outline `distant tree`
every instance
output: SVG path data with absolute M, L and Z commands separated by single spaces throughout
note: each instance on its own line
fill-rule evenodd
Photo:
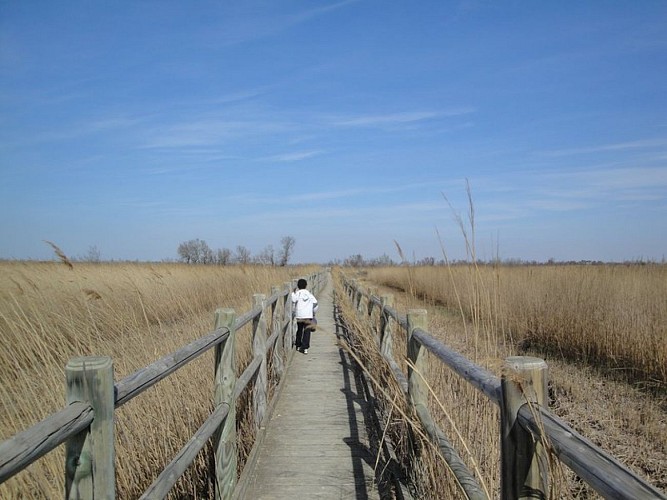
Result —
M 232 251 L 226 248 L 222 248 L 217 250 L 215 258 L 215 262 L 219 265 L 228 265 L 231 260 L 232 255 Z
M 349 257 L 344 260 L 343 264 L 344 266 L 353 267 L 361 267 L 365 266 L 365 261 L 362 255 L 361 254 L 357 254 Z
M 249 249 L 242 245 L 238 245 L 236 249 L 236 261 L 240 264 L 244 265 L 249 263 L 251 259 L 251 253 Z
M 382 256 L 372 259 L 368 262 L 368 265 L 372 266 L 381 267 L 392 266 L 396 264 L 394 262 L 388 255 L 384 254 Z
M 286 236 L 281 239 L 281 248 L 279 254 L 279 265 L 283 267 L 286 266 L 292 254 L 295 243 L 295 238 L 291 236 Z
M 177 251 L 181 260 L 186 263 L 190 264 L 211 263 L 213 262 L 213 252 L 205 241 L 198 239 L 194 239 L 181 243 L 178 248 Z
M 269 245 L 263 249 L 255 258 L 256 262 L 260 264 L 274 266 L 275 264 L 275 251 L 273 245 Z
M 85 262 L 90 262 L 97 263 L 101 261 L 101 253 L 96 245 L 93 245 L 88 248 L 86 254 L 79 259 Z

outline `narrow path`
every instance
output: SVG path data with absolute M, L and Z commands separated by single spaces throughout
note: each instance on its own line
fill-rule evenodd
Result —
M 318 329 L 312 336 L 308 355 L 295 353 L 286 377 L 284 388 L 270 420 L 266 424 L 265 438 L 249 477 L 244 499 L 379 499 L 374 470 L 375 458 L 370 450 L 364 414 L 365 401 L 348 357 L 338 346 L 337 330 L 334 318 L 332 280 L 329 276 L 329 282 L 319 296 Z

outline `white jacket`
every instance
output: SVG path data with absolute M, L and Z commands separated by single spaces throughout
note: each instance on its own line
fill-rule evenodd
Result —
M 317 300 L 312 293 L 305 289 L 301 289 L 291 294 L 291 299 L 294 306 L 294 317 L 298 319 L 312 319 L 316 310 L 317 310 L 318 306 Z

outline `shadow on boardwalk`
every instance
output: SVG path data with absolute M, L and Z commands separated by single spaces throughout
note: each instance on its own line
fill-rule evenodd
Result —
M 383 483 L 379 490 L 376 478 L 376 452 L 379 434 L 376 430 L 377 423 L 368 401 L 369 391 L 361 374 L 339 342 L 344 342 L 345 330 L 335 316 L 331 281 L 319 296 L 318 329 L 313 335 L 309 355 L 294 352 L 279 399 L 264 428 L 261 443 L 248 463 L 239 484 L 237 498 L 258 499 L 369 499 L 394 498 L 388 485 Z M 385 468 L 381 460 L 377 467 L 378 472 Z

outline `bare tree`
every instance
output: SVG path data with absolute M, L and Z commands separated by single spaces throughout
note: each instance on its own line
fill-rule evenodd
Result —
M 274 266 L 275 264 L 275 251 L 273 245 L 268 245 L 265 249 L 260 252 L 255 258 L 256 262 L 260 264 Z
M 101 261 L 101 253 L 96 245 L 91 245 L 88 249 L 86 253 L 79 259 L 85 262 L 89 262 L 98 263 Z
M 286 266 L 292 253 L 295 243 L 295 238 L 291 236 L 286 236 L 281 239 L 281 249 L 279 255 L 279 266 Z
M 229 264 L 231 260 L 232 254 L 231 250 L 230 250 L 226 248 L 221 248 L 223 249 L 218 249 L 216 255 L 216 263 L 219 265 L 225 265 Z
M 241 264 L 244 265 L 249 263 L 251 259 L 251 253 L 249 249 L 242 245 L 238 245 L 236 249 L 236 261 Z
M 208 263 L 213 263 L 213 252 L 205 241 L 198 239 L 193 239 L 180 244 L 177 250 L 181 260 L 189 264 Z

